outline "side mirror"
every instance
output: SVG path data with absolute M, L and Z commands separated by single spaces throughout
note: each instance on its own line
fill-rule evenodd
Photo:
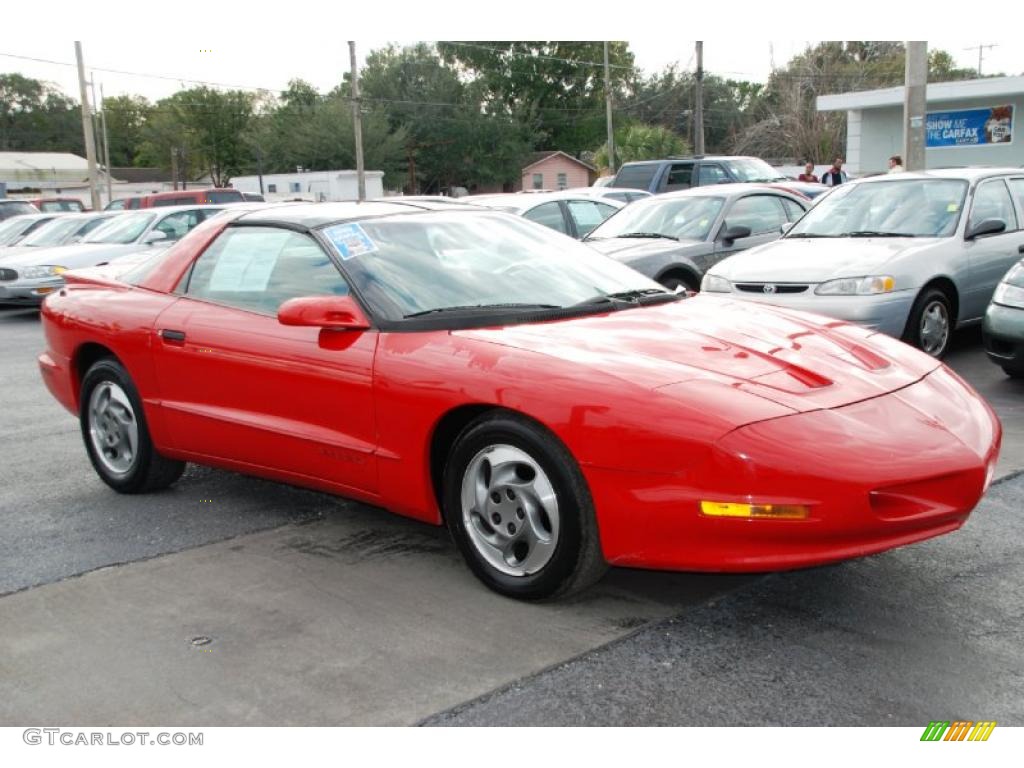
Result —
M 350 296 L 311 296 L 291 299 L 283 303 L 278 309 L 278 319 L 281 324 L 289 326 L 301 326 L 340 330 L 362 330 L 370 328 L 370 323 L 360 307 Z
M 750 227 L 742 225 L 734 225 L 728 227 L 721 232 L 720 239 L 727 244 L 729 244 L 736 240 L 745 238 L 751 236 L 751 231 Z
M 784 222 L 780 227 L 780 233 L 784 235 L 794 226 L 794 222 Z
M 965 237 L 969 241 L 981 236 L 1001 233 L 1006 230 L 1006 222 L 1001 219 L 996 219 L 986 219 L 973 226 L 968 228 Z
M 162 241 L 168 239 L 168 235 L 164 232 L 157 230 L 152 230 L 143 237 L 141 242 L 144 244 L 150 244 Z

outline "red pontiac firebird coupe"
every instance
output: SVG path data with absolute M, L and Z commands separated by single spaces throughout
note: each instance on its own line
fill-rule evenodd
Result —
M 638 273 L 534 223 L 480 208 L 382 202 L 275 206 L 227 212 L 198 227 L 176 246 L 141 264 L 72 273 L 42 308 L 48 350 L 38 358 L 44 381 L 56 398 L 79 417 L 86 450 L 101 480 L 122 494 L 157 490 L 174 483 L 190 460 L 353 497 L 449 529 L 471 569 L 484 583 L 507 596 L 541 598 L 584 588 L 610 565 L 694 571 L 762 571 L 814 565 L 874 553 L 959 529 L 988 486 L 997 458 L 1002 429 L 987 403 L 940 362 L 888 337 L 844 322 L 727 299 L 669 293 Z

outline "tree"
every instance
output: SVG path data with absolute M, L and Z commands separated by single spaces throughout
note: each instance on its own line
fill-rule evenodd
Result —
M 481 86 L 483 99 L 492 114 L 503 114 L 526 123 L 538 135 L 537 148 L 560 150 L 576 156 L 598 144 L 606 131 L 604 105 L 605 93 L 602 42 L 506 41 L 484 41 L 480 42 L 442 42 L 437 45 L 442 58 Z M 613 93 L 618 101 L 624 97 L 626 85 L 634 73 L 634 60 L 626 42 L 612 42 L 609 46 Z
M 17 73 L 0 74 L 0 150 L 13 151 L 52 151 L 84 154 L 84 141 L 82 133 L 81 116 L 77 103 L 63 94 L 52 85 Z
M 626 162 L 665 158 L 671 156 L 688 154 L 692 150 L 685 139 L 665 127 L 640 124 L 634 124 L 615 131 L 615 143 L 616 167 Z M 609 169 L 607 142 L 595 152 L 594 162 L 600 168 Z
M 146 125 L 153 108 L 150 102 L 142 96 L 121 95 L 103 98 L 103 110 L 105 114 L 110 152 L 110 166 L 115 167 L 127 167 L 135 164 L 135 160 L 144 139 Z
M 251 165 L 250 149 L 243 137 L 252 116 L 254 95 L 240 90 L 220 91 L 203 86 L 178 92 L 156 103 L 151 120 L 147 121 L 144 144 L 139 159 L 165 168 L 170 166 L 172 153 L 178 152 L 183 157 L 189 174 L 199 169 L 209 174 L 215 186 L 225 186 L 232 176 Z

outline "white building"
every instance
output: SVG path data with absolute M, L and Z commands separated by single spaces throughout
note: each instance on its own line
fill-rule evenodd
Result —
M 927 85 L 927 110 L 926 167 L 972 166 L 1024 166 L 1024 140 L 1016 136 L 1017 122 L 1024 107 L 1024 76 L 990 78 L 931 84 Z M 904 86 L 890 88 L 821 96 L 817 100 L 817 111 L 847 111 L 847 132 L 846 167 L 853 175 L 886 171 L 889 156 L 903 153 L 903 114 Z
M 335 170 L 331 171 L 309 171 L 290 173 L 263 174 L 263 194 L 266 200 L 273 201 L 301 198 L 316 201 L 345 201 L 358 199 L 358 185 L 357 172 L 353 170 Z M 383 197 L 383 171 L 365 171 L 366 199 Z M 233 176 L 230 184 L 235 188 L 246 193 L 260 194 L 260 176 Z

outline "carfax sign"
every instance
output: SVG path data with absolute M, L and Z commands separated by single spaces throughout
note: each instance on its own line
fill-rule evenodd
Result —
M 978 146 L 992 144 L 1009 144 L 1012 140 L 1013 118 L 1013 104 L 986 108 L 976 108 L 933 113 L 928 113 L 926 123 L 926 145 L 929 148 L 963 146 Z

